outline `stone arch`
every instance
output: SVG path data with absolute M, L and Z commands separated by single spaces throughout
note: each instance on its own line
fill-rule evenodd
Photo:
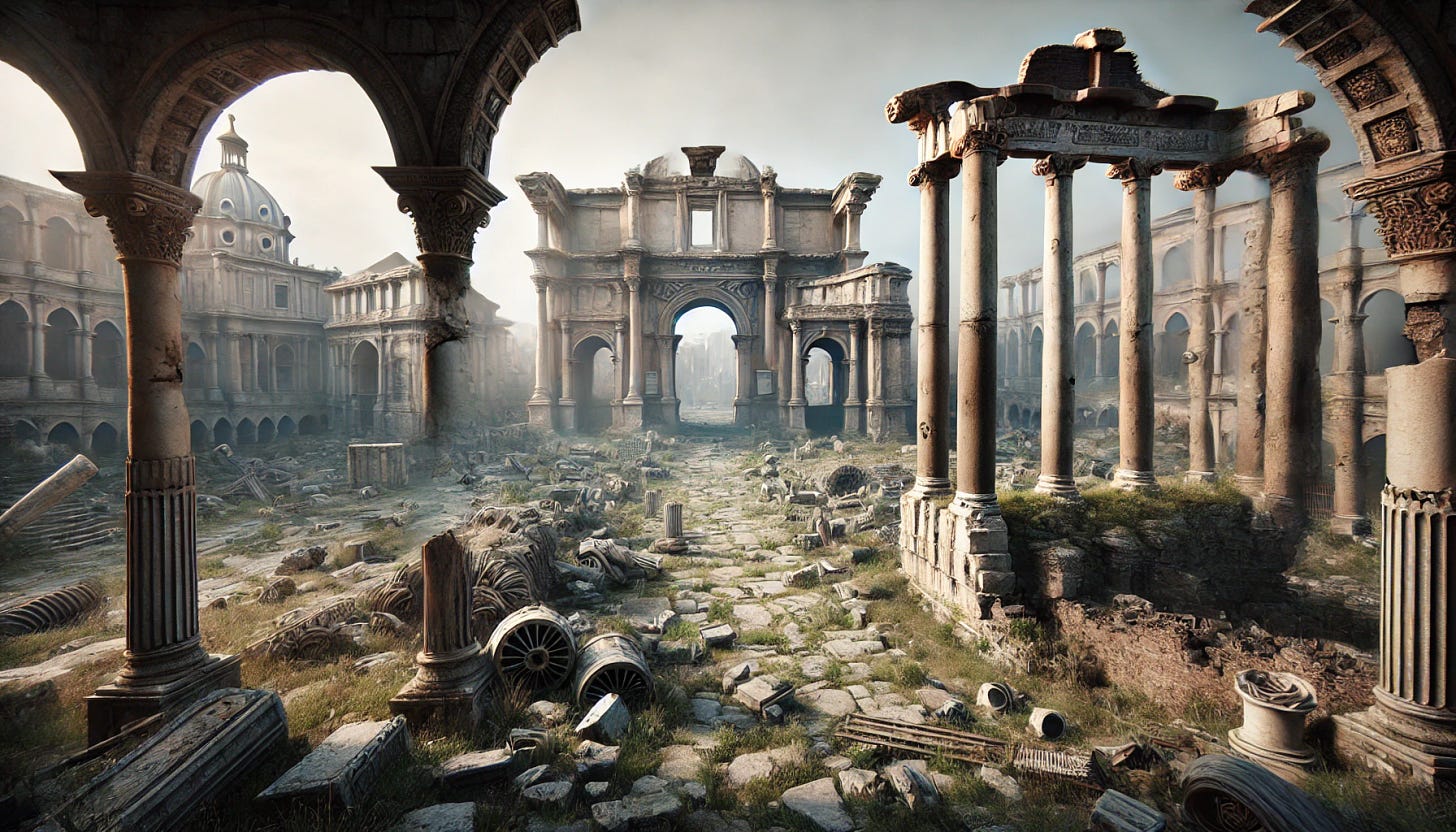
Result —
M 288 415 L 283 415 L 278 421 L 276 431 L 277 438 L 282 439 L 286 439 L 295 435 L 298 431 L 297 423 Z
M 298 425 L 298 435 L 307 436 L 313 435 L 319 432 L 320 428 L 319 420 L 311 414 L 307 414 L 300 418 Z
M 41 433 L 37 426 L 29 420 L 23 419 L 17 419 L 14 424 L 12 436 L 15 442 L 28 442 L 39 443 L 41 439 Z
M 257 423 L 257 441 L 260 443 L 268 443 L 273 441 L 276 437 L 276 426 L 272 419 L 268 417 L 264 417 Z
M 1029 339 L 1029 361 L 1030 365 L 1027 369 L 1029 377 L 1041 379 L 1044 338 L 1041 326 L 1037 326 L 1032 329 Z
M 1171 380 L 1184 381 L 1186 377 L 1186 367 L 1181 356 L 1188 350 L 1189 328 L 1188 320 L 1181 311 L 1174 311 L 1164 321 L 1161 328 L 1155 336 L 1154 357 L 1155 374 Z
M 1012 404 L 1008 407 L 1007 414 L 1007 421 L 1010 426 L 1015 427 L 1020 427 L 1022 418 L 1021 409 L 1017 404 Z
M 1120 348 L 1118 342 L 1119 327 L 1116 319 L 1110 319 L 1104 323 L 1102 335 L 1104 339 L 1102 365 L 1099 369 L 1101 377 L 1114 378 L 1119 377 L 1120 357 Z
M 1363 446 L 1365 464 L 1364 469 L 1364 492 L 1367 502 L 1366 510 L 1377 516 L 1379 515 L 1380 494 L 1386 483 L 1385 475 L 1387 459 L 1387 436 L 1383 431 L 1364 439 Z
M 1108 302 L 1114 303 L 1119 300 L 1121 291 L 1120 278 L 1120 264 L 1115 261 L 1108 264 L 1105 274 L 1105 296 Z
M 119 434 L 115 427 L 108 422 L 103 421 L 96 425 L 91 434 L 91 451 L 98 455 L 108 455 L 115 454 L 120 448 Z
M 605 349 L 610 357 L 615 355 L 611 339 L 601 332 L 589 332 L 576 339 L 572 349 L 572 391 L 576 406 L 576 427 L 578 431 L 592 433 L 612 425 L 612 403 L 620 393 L 614 384 L 604 389 L 597 389 L 613 379 L 602 379 L 596 371 L 596 356 Z
M 1366 315 L 1362 331 L 1366 354 L 1366 374 L 1381 375 L 1390 367 L 1415 363 L 1416 356 L 1414 347 L 1404 334 L 1405 316 L 1405 300 L 1397 293 L 1386 288 L 1371 293 L 1361 303 L 1362 314 Z
M 0 260 L 22 261 L 28 259 L 25 248 L 24 213 L 10 204 L 0 205 Z
M 205 368 L 207 360 L 205 352 L 202 347 L 194 341 L 189 341 L 185 355 L 183 377 L 184 389 L 199 390 L 205 387 Z
M 118 122 L 108 110 L 108 100 L 83 73 L 88 69 L 72 57 L 86 54 L 78 35 L 82 30 L 63 26 L 48 26 L 42 31 L 21 13 L 7 14 L 6 6 L 0 6 L 5 36 L 0 39 L 0 60 L 22 71 L 43 90 L 66 119 L 80 150 L 85 168 L 89 170 L 124 170 L 128 168 L 122 143 L 116 130 Z
M 120 329 L 111 320 L 102 320 L 96 324 L 93 330 L 92 359 L 91 373 L 98 386 L 106 388 L 120 388 L 126 384 L 125 346 Z
M 52 216 L 44 222 L 41 232 L 41 262 L 48 267 L 59 270 L 75 270 L 80 267 L 76 255 L 76 240 L 79 233 L 69 221 L 58 216 Z
M 1172 246 L 1163 253 L 1159 263 L 1156 285 L 1159 291 L 1175 291 L 1192 284 L 1192 275 L 1189 244 L 1185 242 Z
M 235 441 L 235 434 L 233 426 L 226 418 L 219 418 L 214 424 L 212 432 L 213 434 L 213 441 L 215 445 L 230 444 Z
M 810 337 L 804 351 L 806 383 L 805 427 L 812 433 L 827 435 L 843 432 L 845 423 L 845 405 L 849 383 L 849 370 L 846 360 L 848 350 L 840 333 L 822 332 Z M 828 359 L 826 390 L 819 394 L 817 387 L 811 392 L 808 377 L 811 372 L 809 364 L 815 351 L 821 351 Z
M 0 304 L 0 377 L 23 377 L 29 374 L 31 361 L 30 350 L 29 314 L 23 305 L 13 300 L 8 300 Z
M 362 340 L 356 344 L 350 353 L 349 363 L 350 383 L 350 398 L 349 407 L 353 426 L 359 430 L 368 432 L 374 428 L 374 409 L 379 393 L 380 351 L 372 341 Z
M 1096 332 L 1094 325 L 1090 322 L 1083 322 L 1077 329 L 1074 340 L 1074 377 L 1079 380 L 1090 380 L 1098 375 L 1097 361 Z
M 79 361 L 75 333 L 79 326 L 76 317 L 67 309 L 62 307 L 51 312 L 46 321 L 45 339 L 45 372 L 50 378 L 62 380 L 71 380 L 79 377 Z
M 236 440 L 238 445 L 253 444 L 258 441 L 257 430 L 255 423 L 250 418 L 245 418 L 237 423 L 236 430 Z
M 1077 274 L 1077 295 L 1076 300 L 1077 304 L 1090 303 L 1095 302 L 1097 298 L 1097 283 L 1095 271 L 1084 269 Z
M 206 423 L 200 420 L 193 420 L 190 425 L 190 444 L 194 451 L 206 450 L 212 437 L 212 434 L 207 427 Z
M 63 446 L 79 453 L 81 447 L 80 435 L 75 426 L 66 421 L 61 421 L 52 426 L 47 434 L 46 440 L 48 444 Z
M 735 335 L 754 335 L 753 317 L 747 304 L 740 298 L 716 286 L 703 286 L 682 293 L 663 304 L 658 320 L 658 333 L 674 333 L 678 321 L 684 314 L 696 308 L 707 307 L 715 308 L 725 313 L 733 323 Z

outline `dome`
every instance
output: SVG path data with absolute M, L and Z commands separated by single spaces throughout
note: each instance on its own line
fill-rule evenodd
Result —
M 703 164 L 717 163 L 711 175 L 724 178 L 741 179 L 759 179 L 760 169 L 744 155 L 726 149 L 721 146 L 697 146 L 671 151 L 647 162 L 642 168 L 643 176 L 650 178 L 665 178 L 677 176 L 705 175 L 693 172 L 689 152 Z
M 202 201 L 196 226 L 217 226 L 213 231 L 217 239 L 214 243 L 270 258 L 286 258 L 287 244 L 293 237 L 288 229 L 290 221 L 269 191 L 247 173 L 246 158 L 248 144 L 234 131 L 233 116 L 229 115 L 229 130 L 217 138 L 222 148 L 220 169 L 201 176 L 194 182 L 192 190 Z

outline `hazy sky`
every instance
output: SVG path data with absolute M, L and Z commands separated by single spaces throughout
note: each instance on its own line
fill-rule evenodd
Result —
M 1241 13 L 1245 0 L 694 0 L 580 0 L 583 28 L 546 54 L 516 91 L 495 144 L 489 177 L 508 197 L 477 238 L 473 285 L 501 305 L 503 316 L 534 323 L 535 301 L 525 250 L 535 244 L 535 218 L 513 178 L 528 171 L 551 171 L 569 188 L 616 186 L 627 169 L 681 145 L 722 144 L 778 171 L 781 186 L 830 188 L 852 170 L 879 173 L 885 180 L 864 216 L 862 240 L 871 260 L 917 266 L 918 199 L 904 179 L 916 156 L 913 135 L 903 126 L 886 123 L 882 106 L 903 88 L 956 78 L 987 86 L 1013 83 L 1023 55 L 1044 43 L 1068 43 L 1080 32 L 1100 25 L 1121 28 L 1149 83 L 1171 92 L 1209 95 L 1226 107 L 1296 88 L 1314 91 L 1320 101 L 1305 117 L 1335 140 L 1327 164 L 1354 160 L 1354 143 L 1337 110 L 1315 79 L 1272 34 L 1256 34 L 1257 17 Z M 250 145 L 249 169 L 293 218 L 293 252 L 303 262 L 353 272 L 396 250 L 415 255 L 412 226 L 371 166 L 393 164 L 389 143 L 372 104 L 348 76 L 308 72 L 269 81 L 229 108 Z M 46 170 L 80 168 L 80 153 L 65 119 L 39 88 L 19 72 L 0 63 L 0 97 L 9 126 L 0 132 L 0 173 L 56 187 Z M 1042 253 L 1043 186 L 1024 159 L 1002 165 L 1000 192 L 1001 271 L 1007 275 L 1040 264 Z M 1116 239 L 1121 190 L 1092 165 L 1075 179 L 1075 250 Z M 1189 204 L 1164 175 L 1154 182 L 1154 216 Z M 1239 175 L 1220 191 L 1225 202 L 1257 195 L 1254 178 Z M 216 135 L 226 128 L 221 118 L 203 148 L 199 174 L 217 167 Z M 953 199 L 953 228 L 959 224 L 958 199 Z

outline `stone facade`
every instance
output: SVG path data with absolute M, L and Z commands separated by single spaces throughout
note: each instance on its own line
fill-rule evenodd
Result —
M 246 445 L 343 426 L 348 434 L 410 439 L 422 432 L 423 397 L 418 372 L 425 306 L 412 304 L 345 314 L 347 290 L 408 283 L 411 298 L 422 298 L 420 267 L 395 254 L 388 262 L 396 271 L 381 284 L 367 272 L 341 279 L 338 272 L 299 265 L 291 256 L 292 222 L 269 192 L 247 172 L 247 144 L 231 129 L 221 137 L 222 167 L 199 177 L 192 190 L 202 203 L 180 257 L 179 286 L 185 351 L 181 369 L 193 447 L 206 449 L 220 443 Z M 0 421 L 17 441 L 46 441 L 104 454 L 126 447 L 126 326 L 121 269 L 103 221 L 88 215 L 80 198 L 0 176 L 0 370 Z M 407 380 L 398 396 L 378 403 L 383 419 L 344 419 L 351 409 L 343 347 L 368 341 L 377 348 L 385 336 L 403 345 L 394 367 Z M 470 367 L 481 384 L 524 398 L 508 321 L 494 319 L 496 305 L 471 290 L 467 302 L 472 328 Z M 479 417 L 502 417 L 506 397 Z
M 866 266 L 859 239 L 860 217 L 881 179 L 868 173 L 850 174 L 834 190 L 781 188 L 774 172 L 717 146 L 684 148 L 629 171 L 621 187 L 566 190 L 549 172 L 517 177 L 539 218 L 537 246 L 530 251 L 538 294 L 537 383 L 528 406 L 532 422 L 565 431 L 649 425 L 676 428 L 680 415 L 675 363 L 680 337 L 673 332 L 680 315 L 706 305 L 722 310 L 733 321 L 737 356 L 735 422 L 886 437 L 906 432 L 911 405 L 909 271 L 891 262 Z M 805 365 L 810 349 L 823 348 L 834 361 L 827 405 L 811 405 L 805 394 Z M 592 358 L 604 348 L 612 355 L 614 374 L 610 390 L 592 390 Z

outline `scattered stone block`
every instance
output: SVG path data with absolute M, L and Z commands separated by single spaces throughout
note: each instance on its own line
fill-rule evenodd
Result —
M 548 735 L 546 731 L 526 728 L 515 728 L 508 731 L 507 747 L 514 752 L 532 751 L 547 741 Z
M 273 691 L 219 689 L 199 699 L 142 744 L 81 788 L 55 816 L 55 822 L 65 829 L 150 832 L 186 828 L 191 815 L 249 771 L 287 736 L 283 703 Z
M 260 591 L 257 599 L 259 603 L 281 603 L 285 598 L 295 594 L 297 590 L 296 584 L 291 577 L 279 577 L 270 582 Z
M 701 658 L 702 649 L 698 642 L 690 640 L 664 640 L 657 643 L 655 654 L 659 661 L 666 664 L 694 664 Z
M 503 781 L 511 776 L 517 767 L 517 755 L 510 749 L 494 749 L 464 753 L 452 758 L 443 763 L 436 772 L 437 781 L 448 787 L 473 786 Z
M 795 697 L 800 700 L 809 708 L 832 718 L 842 717 L 855 712 L 857 708 L 855 699 L 847 691 L 838 689 L 823 689 L 804 693 L 802 687 Z
M 660 623 L 664 613 L 675 615 L 672 610 L 671 603 L 667 598 L 659 597 L 628 598 L 619 605 L 618 614 L 625 618 L 636 629 L 654 632 L 661 632 Z
M 702 723 L 710 724 L 722 714 L 722 706 L 719 702 L 695 697 L 690 702 L 695 720 Z
M 851 563 L 857 565 L 865 563 L 872 559 L 875 553 L 875 549 L 868 547 L 852 547 L 846 546 L 841 549 L 848 554 Z
M 883 781 L 876 771 L 848 767 L 838 772 L 838 780 L 841 791 L 845 796 L 866 799 L 873 799 L 877 797 L 883 786 Z
M 764 674 L 737 686 L 734 697 L 752 712 L 762 714 L 770 705 L 780 705 L 787 700 L 791 701 L 793 690 L 792 686 L 772 675 Z
M 610 783 L 602 781 L 584 783 L 583 792 L 589 801 L 596 801 L 603 797 L 610 788 Z
M 859 594 L 858 590 L 851 584 L 847 582 L 840 582 L 833 585 L 833 589 L 837 596 L 842 600 L 848 601 L 857 598 Z
M 382 770 L 406 752 L 409 746 L 409 733 L 402 715 L 388 720 L 345 724 L 337 729 L 299 762 L 258 795 L 258 800 L 292 800 L 317 797 L 349 810 L 362 803 Z
M 781 704 L 775 703 L 764 708 L 761 715 L 764 720 L 771 724 L 783 724 L 787 714 L 785 710 Z
M 729 763 L 726 776 L 730 785 L 740 788 L 755 779 L 769 777 L 785 765 L 799 761 L 802 757 L 802 751 L 798 748 L 790 746 L 743 754 L 737 757 Z
M 773 619 L 773 614 L 761 604 L 742 604 L 733 606 L 733 616 L 745 630 L 765 629 L 771 626 Z
M 615 743 L 625 734 L 631 718 L 630 713 L 618 694 L 608 693 L 596 702 L 575 728 L 575 733 L 584 738 L 607 743 Z
M 433 805 L 409 812 L 390 832 L 474 832 L 476 805 L 472 802 L 459 802 Z
M 609 746 L 589 740 L 584 740 L 575 751 L 577 776 L 584 779 L 595 778 L 609 778 L 616 765 L 621 751 L 618 746 Z
M 709 647 L 725 647 L 732 644 L 738 636 L 731 625 L 724 623 L 700 627 L 700 634 L 704 643 Z
M 340 528 L 343 524 L 339 521 L 325 521 L 315 523 L 314 528 L 317 532 L 328 531 Z
M 556 781 L 538 784 L 522 790 L 521 795 L 522 799 L 529 805 L 536 808 L 541 808 L 562 803 L 568 799 L 574 790 L 574 786 L 571 782 L 563 781 Z
M 806 551 L 816 549 L 825 544 L 818 532 L 798 534 L 795 538 L 795 542 L 798 547 Z
M 790 789 L 783 793 L 782 800 L 785 808 L 804 817 L 824 832 L 851 832 L 854 828 L 854 823 L 836 789 L 833 778 L 825 777 Z
M 1165 832 L 1168 821 L 1162 813 L 1118 791 L 1109 789 L 1098 800 L 1093 808 L 1090 819 L 1091 828 L 1097 832 Z
M 825 643 L 823 647 L 824 651 L 834 658 L 845 660 L 872 655 L 883 652 L 885 648 L 883 642 L 877 639 L 867 640 L 835 639 Z
M 973 718 L 969 710 L 961 700 L 951 699 L 934 710 L 933 716 L 938 719 L 954 723 L 961 723 L 972 721 Z
M 595 825 L 604 832 L 628 832 L 632 830 L 659 828 L 659 824 L 665 826 L 667 820 L 679 814 L 684 809 L 682 797 L 672 792 L 664 790 L 643 794 L 632 793 L 620 800 L 599 802 L 592 806 L 591 813 Z
M 788 574 L 784 582 L 793 587 L 811 587 L 817 585 L 821 577 L 820 567 L 816 564 L 811 564 Z
M 567 707 L 563 704 L 546 700 L 539 700 L 529 705 L 527 710 L 548 728 L 560 724 L 566 720 L 568 713 Z
M 920 760 L 894 762 L 884 768 L 883 773 L 887 781 L 896 794 L 912 811 L 932 807 L 940 803 L 940 795 L 934 781 L 930 779 L 924 761 Z
M 978 771 L 978 775 L 980 779 L 1010 802 L 1016 802 L 1022 800 L 1022 791 L 1018 782 L 1012 777 L 991 766 L 982 765 Z
M 733 694 L 740 683 L 748 681 L 753 671 L 753 663 L 745 662 L 731 668 L 725 672 L 722 681 L 722 689 L 724 694 Z
M 527 769 L 514 778 L 513 785 L 520 790 L 524 790 L 541 783 L 555 779 L 555 774 L 551 765 L 541 764 Z
M 327 551 L 324 546 L 315 545 L 296 549 L 283 556 L 274 574 L 280 576 L 292 575 L 316 569 L 323 564 L 327 556 Z

